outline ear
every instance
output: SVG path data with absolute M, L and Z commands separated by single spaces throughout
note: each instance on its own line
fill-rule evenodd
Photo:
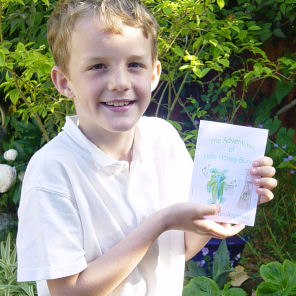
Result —
M 159 82 L 160 77 L 161 73 L 161 64 L 159 60 L 158 59 L 155 63 L 154 68 L 152 73 L 151 82 L 151 92 L 155 90 Z
M 66 97 L 73 98 L 74 96 L 69 84 L 69 80 L 66 75 L 62 72 L 60 68 L 56 66 L 54 66 L 51 71 L 51 79 L 59 93 Z

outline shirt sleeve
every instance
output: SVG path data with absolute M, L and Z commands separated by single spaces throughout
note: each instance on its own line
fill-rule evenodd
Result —
M 17 281 L 32 281 L 45 280 L 63 277 L 79 273 L 87 267 L 87 263 L 85 259 L 85 253 L 83 249 L 83 239 L 82 228 L 78 211 L 75 204 L 70 196 L 42 188 L 32 188 L 23 196 L 21 202 L 18 213 L 19 217 L 19 221 L 17 239 L 18 272 L 17 277 Z

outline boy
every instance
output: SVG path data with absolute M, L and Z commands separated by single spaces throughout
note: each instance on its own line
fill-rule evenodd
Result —
M 23 186 L 19 214 L 19 226 L 17 239 L 18 257 L 18 281 L 37 281 L 39 295 L 67 296 L 86 295 L 110 295 L 145 296 L 182 295 L 182 289 L 185 258 L 190 259 L 212 237 L 223 238 L 234 235 L 243 229 L 243 225 L 229 225 L 216 223 L 201 217 L 217 213 L 218 209 L 215 205 L 204 206 L 187 202 L 192 170 L 192 161 L 183 143 L 175 130 L 166 122 L 161 119 L 142 117 L 150 101 L 151 92 L 155 89 L 159 81 L 161 66 L 157 58 L 157 25 L 155 20 L 137 0 L 66 0 L 58 4 L 49 22 L 48 39 L 56 64 L 52 70 L 52 79 L 57 89 L 62 95 L 73 98 L 77 116 L 67 117 L 63 131 L 33 156 L 28 166 Z M 256 163 L 253 171 L 260 196 L 267 201 L 272 199 L 271 189 L 276 185 L 271 159 L 263 158 Z

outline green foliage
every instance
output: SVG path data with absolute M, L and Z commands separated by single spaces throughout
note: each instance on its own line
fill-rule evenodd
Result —
M 207 277 L 201 276 L 203 277 L 196 277 L 190 280 L 190 282 L 184 287 L 183 292 L 183 296 L 194 296 L 198 295 L 203 296 L 245 296 L 247 295 L 245 291 L 243 289 L 239 288 L 230 288 L 230 285 L 228 284 L 221 290 L 215 281 Z
M 212 280 L 218 288 L 222 289 L 227 281 L 228 274 L 233 270 L 230 266 L 230 262 L 229 251 L 228 252 L 226 241 L 222 240 L 216 253 L 213 259 L 213 263 L 212 267 L 210 271 L 210 276 Z M 186 268 L 185 277 L 188 279 L 205 276 L 205 270 L 201 267 L 197 265 L 195 261 L 188 261 L 186 264 Z M 196 285 L 196 280 L 190 285 L 191 279 L 190 282 L 185 286 L 189 285 L 190 291 L 194 288 L 191 287 Z
M 197 295 L 212 296 L 243 296 L 247 295 L 243 289 L 239 288 L 230 288 L 230 282 L 227 283 L 228 275 L 233 269 L 230 266 L 230 259 L 229 254 L 225 240 L 222 240 L 216 253 L 214 257 L 213 262 L 211 273 L 211 278 L 206 276 L 204 269 L 197 265 L 196 262 L 190 261 L 186 262 L 187 269 L 185 273 L 187 280 L 183 290 L 183 296 L 193 296 Z
M 296 264 L 286 259 L 282 264 L 278 262 L 272 262 L 267 264 L 260 267 L 260 274 L 264 281 L 258 287 L 256 291 L 256 296 L 274 296 L 278 295 L 281 296 L 289 296 L 296 295 Z
M 267 41 L 276 45 L 279 40 L 289 40 L 291 44 L 295 41 L 295 33 L 296 2 L 291 0 L 239 0 L 235 1 L 221 0 L 145 0 L 143 1 L 156 17 L 160 25 L 159 54 L 163 69 L 161 81 L 152 98 L 152 114 L 170 120 L 182 135 L 190 154 L 194 155 L 199 118 L 244 124 L 259 125 L 270 130 L 267 153 L 274 159 L 281 185 L 277 190 L 275 201 L 258 210 L 258 228 L 254 227 L 254 233 L 269 235 L 266 245 L 270 253 L 280 260 L 286 258 L 294 259 L 296 198 L 295 193 L 296 148 L 293 139 L 295 131 L 283 125 L 280 118 L 292 105 L 287 98 L 295 85 L 296 69 L 296 53 L 284 53 L 279 58 L 271 59 L 264 51 Z M 20 154 L 14 163 L 18 176 L 22 175 L 32 154 L 57 133 L 63 124 L 65 116 L 74 112 L 74 107 L 70 100 L 59 95 L 50 80 L 50 69 L 53 63 L 46 41 L 46 22 L 56 2 L 45 0 L 1 0 L 0 8 L 0 156 L 6 149 L 15 148 Z M 10 191 L 0 196 L 0 210 L 15 213 L 21 186 L 21 178 L 17 179 Z M 198 280 L 221 291 L 225 277 L 223 270 L 228 272 L 228 266 L 221 266 L 223 260 L 212 269 L 214 284 L 208 279 Z M 263 91 L 262 87 L 266 81 L 276 81 L 275 88 L 271 95 L 266 95 Z M 287 236 L 282 234 L 284 228 L 287 232 Z M 6 162 L 0 157 L 0 163 Z M 203 275 L 200 268 L 199 275 Z
M 5 242 L 4 241 L 0 243 L 0 285 L 0 294 L 4 296 L 32 296 L 37 295 L 35 287 L 35 284 L 31 283 L 20 283 L 16 282 L 16 249 L 9 233 Z

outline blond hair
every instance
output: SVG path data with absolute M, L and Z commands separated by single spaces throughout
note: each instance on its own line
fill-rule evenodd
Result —
M 68 74 L 68 66 L 71 48 L 71 37 L 76 23 L 84 17 L 94 16 L 95 17 L 99 17 L 101 22 L 102 22 L 106 32 L 118 34 L 122 33 L 122 25 L 126 25 L 142 29 L 144 35 L 147 39 L 151 35 L 152 45 L 151 51 L 153 64 L 157 59 L 157 34 L 158 26 L 155 19 L 145 8 L 140 1 L 134 0 L 88 0 L 84 1 L 76 0 L 61 0 L 56 6 L 48 22 L 48 29 L 47 38 L 55 63 L 65 74 Z

